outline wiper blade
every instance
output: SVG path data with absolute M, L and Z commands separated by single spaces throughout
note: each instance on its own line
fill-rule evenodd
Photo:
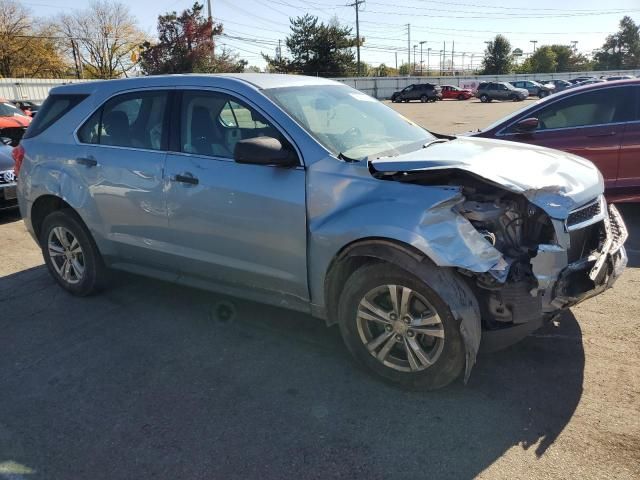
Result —
M 450 139 L 443 138 L 441 139 L 436 139 L 426 143 L 421 147 L 423 148 L 427 148 L 435 144 L 440 143 L 446 143 L 450 141 Z
M 346 156 L 341 151 L 338 155 L 338 158 L 341 160 L 352 163 L 352 162 L 356 162 L 360 161 L 360 159 L 356 159 Z

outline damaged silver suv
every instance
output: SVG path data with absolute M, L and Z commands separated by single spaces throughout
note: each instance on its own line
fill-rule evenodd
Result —
M 406 386 L 432 389 L 445 386 L 464 373 L 467 379 L 481 344 L 493 348 L 516 342 L 558 312 L 609 288 L 624 269 L 626 229 L 616 209 L 604 201 L 602 176 L 590 162 L 563 152 L 518 143 L 434 135 L 363 93 L 329 80 L 299 76 L 252 74 L 238 75 L 151 77 L 67 85 L 53 90 L 13 154 L 18 175 L 18 200 L 25 224 L 41 248 L 50 274 L 65 290 L 76 295 L 89 295 L 104 285 L 111 267 L 306 312 L 339 326 L 348 348 L 360 362 L 385 379 Z

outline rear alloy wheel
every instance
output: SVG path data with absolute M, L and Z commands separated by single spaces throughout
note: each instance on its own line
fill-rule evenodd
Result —
M 420 101 L 423 103 L 425 103 L 429 101 L 429 100 L 428 96 L 424 95 L 423 94 L 420 98 Z
M 433 389 L 443 387 L 455 379 L 461 373 L 464 363 L 464 350 L 457 323 L 446 304 L 432 289 L 412 275 L 389 264 L 373 264 L 359 269 L 349 279 L 340 299 L 340 328 L 345 342 L 352 354 L 372 371 L 390 381 L 412 388 Z
M 463 94 L 459 94 L 457 97 L 458 100 L 464 100 L 465 98 Z
M 43 223 L 40 236 L 40 241 L 44 259 L 50 273 L 63 288 L 74 295 L 81 296 L 89 295 L 99 290 L 106 281 L 107 277 L 107 271 L 97 247 L 90 234 L 74 213 L 69 210 L 54 211 L 46 217 Z
M 516 95 L 511 95 L 510 98 L 513 102 L 519 101 L 519 97 Z

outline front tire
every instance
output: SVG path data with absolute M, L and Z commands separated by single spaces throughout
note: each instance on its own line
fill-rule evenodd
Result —
M 107 271 L 102 258 L 94 241 L 89 232 L 76 215 L 71 210 L 59 210 L 48 215 L 43 222 L 40 235 L 40 243 L 46 265 L 50 273 L 59 285 L 70 293 L 77 296 L 86 296 L 98 292 L 107 281 Z
M 548 97 L 548 92 L 544 91 L 540 91 L 538 94 L 539 98 L 541 99 L 546 97 L 547 95 Z
M 422 95 L 420 98 L 420 101 L 423 103 L 425 103 L 429 101 L 429 99 L 426 95 Z
M 491 99 L 486 94 L 482 94 L 480 97 L 481 102 L 483 103 L 487 103 L 491 101 Z
M 404 387 L 431 390 L 444 387 L 457 378 L 463 370 L 465 358 L 464 347 L 457 321 L 444 301 L 438 294 L 421 280 L 400 268 L 384 263 L 365 265 L 350 276 L 340 298 L 338 311 L 340 329 L 345 343 L 354 357 L 372 372 L 386 380 Z
M 464 100 L 465 100 L 465 98 L 463 94 L 459 94 L 457 97 L 457 98 L 459 101 Z

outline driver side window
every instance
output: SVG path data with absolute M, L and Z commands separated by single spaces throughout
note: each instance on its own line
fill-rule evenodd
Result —
M 277 129 L 272 126 L 264 117 L 252 108 L 243 104 L 226 94 L 202 91 L 185 91 L 182 97 L 180 131 L 181 152 L 233 159 L 235 146 L 241 140 L 263 136 L 274 137 L 283 140 Z

